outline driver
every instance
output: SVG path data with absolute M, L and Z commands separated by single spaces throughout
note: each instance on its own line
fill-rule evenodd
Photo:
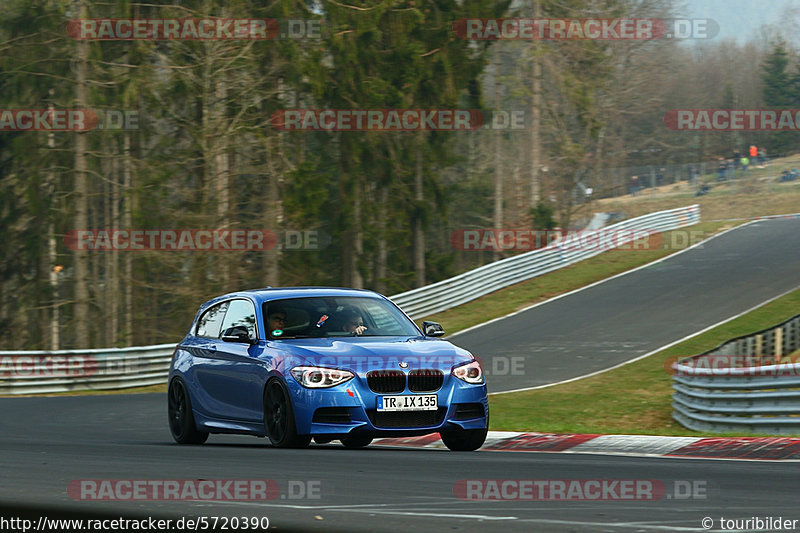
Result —
M 287 322 L 287 314 L 284 308 L 280 307 L 270 308 L 268 319 L 268 330 L 270 331 L 281 330 L 285 329 Z
M 364 325 L 362 315 L 354 310 L 349 310 L 342 313 L 343 327 L 343 331 L 346 331 L 356 335 L 362 335 L 368 328 Z

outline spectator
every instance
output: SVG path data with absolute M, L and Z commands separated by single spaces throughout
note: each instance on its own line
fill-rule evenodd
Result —
M 631 194 L 632 196 L 636 196 L 639 189 L 639 177 L 637 176 L 632 176 L 631 181 L 630 188 Z
M 749 149 L 749 159 L 755 162 L 758 155 L 758 150 L 756 146 L 755 145 L 751 145 Z
M 727 163 L 723 158 L 719 158 L 717 172 L 717 177 L 718 181 L 724 181 L 726 177 L 727 167 Z
M 746 156 L 745 156 L 741 158 L 741 162 L 742 168 L 743 171 L 747 171 L 748 167 L 750 163 L 750 159 Z

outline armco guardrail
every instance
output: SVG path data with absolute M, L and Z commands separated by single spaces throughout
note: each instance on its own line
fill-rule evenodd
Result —
M 412 318 L 416 319 L 460 305 L 495 291 L 575 263 L 602 253 L 608 248 L 578 249 L 574 246 L 562 247 L 562 240 L 558 240 L 543 248 L 494 262 L 451 278 L 389 297 Z M 605 227 L 603 231 L 619 231 L 632 230 L 630 238 L 615 239 L 616 244 L 622 245 L 639 238 L 634 232 L 638 230 L 650 232 L 663 232 L 695 224 L 700 220 L 699 205 L 685 207 L 646 215 Z
M 800 363 L 792 362 L 791 354 L 800 348 L 800 314 L 780 324 L 756 333 L 731 340 L 704 354 L 680 360 L 673 365 L 673 418 L 690 430 L 717 432 L 746 432 L 780 434 L 800 434 Z
M 30 394 L 64 392 L 76 390 L 101 390 L 153 385 L 166 382 L 172 354 L 176 344 L 158 345 L 117 349 L 62 350 L 56 351 L 0 351 L 0 394 Z
M 174 343 L 161 345 L 115 349 L 40 351 L 0 351 L 0 394 L 27 394 L 90 390 L 117 389 L 166 383 Z M 557 241 L 547 247 L 493 263 L 438 283 L 390 297 L 414 319 L 467 302 L 496 290 L 569 265 L 601 253 L 603 249 L 571 250 Z M 610 226 L 603 231 L 617 231 L 632 230 L 630 239 L 620 238 L 614 239 L 615 244 L 622 245 L 637 237 L 632 231 L 662 232 L 694 224 L 699 221 L 699 205 L 646 215 Z

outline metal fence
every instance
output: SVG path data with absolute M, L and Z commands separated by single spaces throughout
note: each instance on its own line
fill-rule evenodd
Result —
M 606 251 L 607 246 L 575 246 L 570 244 L 568 239 L 555 241 L 546 247 L 491 263 L 451 278 L 389 297 L 410 316 L 416 319 L 463 304 L 495 291 L 578 262 Z M 604 228 L 604 232 L 616 232 L 620 238 L 614 240 L 617 245 L 622 245 L 630 242 L 645 232 L 663 232 L 695 224 L 700 220 L 699 205 L 686 207 L 650 214 L 624 221 Z M 631 230 L 627 237 L 626 230 Z
M 800 364 L 792 361 L 792 353 L 800 349 L 800 314 L 780 324 L 753 334 L 733 339 L 704 354 L 684 359 L 673 365 L 673 418 L 686 427 L 697 431 L 790 434 L 800 433 Z
M 166 383 L 174 344 L 159 345 L 118 349 L 40 351 L 0 351 L 0 394 L 31 394 L 65 392 L 76 390 L 98 390 L 117 389 Z M 496 262 L 443 281 L 390 297 L 413 318 L 418 318 L 456 306 L 510 285 L 550 272 L 596 255 L 605 250 L 607 246 L 585 249 L 571 245 L 566 241 L 556 241 L 549 246 Z M 617 245 L 623 245 L 638 237 L 636 231 L 648 232 L 662 232 L 698 223 L 700 215 L 699 206 L 686 207 L 642 216 L 607 227 L 604 231 L 620 232 L 612 242 Z
M 99 349 L 44 351 L 0 351 L 0 394 L 31 394 L 65 392 L 76 390 L 107 390 L 161 384 L 167 380 L 171 358 L 175 348 L 175 343 L 118 349 Z

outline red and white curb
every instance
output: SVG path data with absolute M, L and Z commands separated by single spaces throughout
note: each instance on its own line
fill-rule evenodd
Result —
M 800 438 L 766 437 L 677 437 L 633 435 L 523 433 L 490 431 L 481 451 L 546 452 L 585 453 L 614 455 L 619 454 L 630 455 L 757 460 L 800 460 Z M 446 448 L 437 433 L 418 437 L 378 439 L 373 445 L 421 448 Z

